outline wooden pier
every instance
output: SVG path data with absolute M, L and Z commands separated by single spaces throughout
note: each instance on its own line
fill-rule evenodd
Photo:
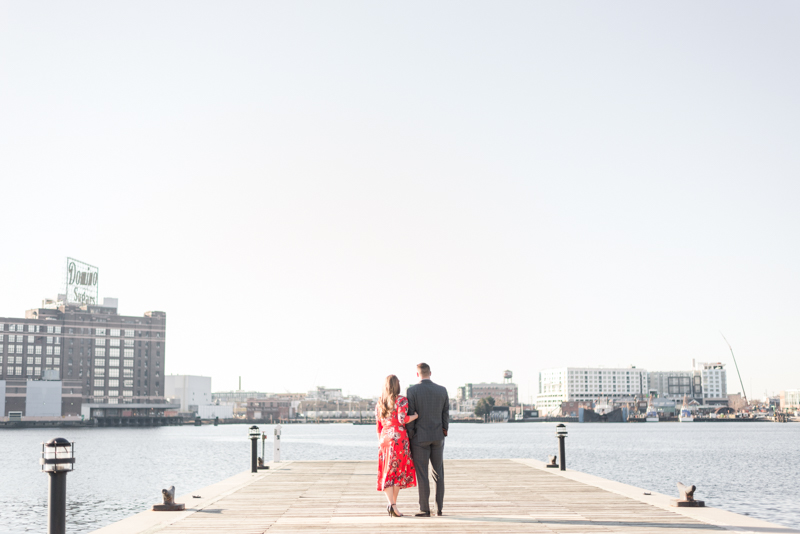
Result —
M 187 505 L 183 512 L 144 512 L 96 531 L 95 534 L 196 534 L 305 533 L 320 532 L 350 534 L 390 532 L 451 533 L 560 533 L 691 534 L 730 530 L 741 532 L 786 534 L 800 531 L 713 508 L 677 508 L 670 506 L 673 497 L 652 492 L 577 472 L 548 469 L 540 462 L 529 460 L 451 460 L 445 462 L 446 484 L 445 506 L 443 517 L 413 518 L 418 509 L 416 488 L 401 491 L 398 504 L 405 517 L 392 519 L 386 512 L 386 499 L 376 489 L 377 462 L 331 461 L 270 463 L 270 469 L 256 474 L 244 473 L 203 489 L 177 499 Z M 159 489 L 154 487 L 154 504 Z M 703 498 L 701 487 L 697 496 Z

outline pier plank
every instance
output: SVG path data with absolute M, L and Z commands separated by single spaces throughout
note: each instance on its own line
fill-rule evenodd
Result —
M 398 504 L 406 518 L 388 517 L 384 495 L 376 491 L 377 462 L 334 461 L 328 462 L 286 462 L 253 476 L 252 481 L 209 502 L 198 505 L 196 510 L 138 531 L 124 526 L 125 521 L 99 530 L 100 534 L 161 533 L 168 534 L 211 533 L 224 534 L 305 533 L 317 532 L 359 534 L 387 532 L 462 533 L 546 533 L 703 534 L 726 529 L 694 517 L 661 507 L 518 461 L 510 460 L 451 460 L 445 462 L 446 499 L 443 517 L 417 518 L 412 516 L 418 509 L 416 488 L 401 491 Z M 793 532 L 776 525 L 772 532 Z

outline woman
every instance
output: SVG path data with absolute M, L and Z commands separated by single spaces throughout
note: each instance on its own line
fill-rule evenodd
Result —
M 400 489 L 416 486 L 416 478 L 414 465 L 410 453 L 410 445 L 408 435 L 404 425 L 418 418 L 418 414 L 408 417 L 408 400 L 400 394 L 400 384 L 398 378 L 394 375 L 389 375 L 386 379 L 382 394 L 376 408 L 377 430 L 380 444 L 379 455 L 378 491 L 383 491 L 389 503 L 387 510 L 390 516 L 397 517 L 402 517 L 396 505 Z

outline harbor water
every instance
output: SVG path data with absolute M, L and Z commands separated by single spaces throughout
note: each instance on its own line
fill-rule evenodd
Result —
M 160 501 L 160 490 L 175 484 L 177 495 L 192 492 L 249 469 L 248 425 L 144 428 L 18 429 L 0 431 L 0 534 L 46 531 L 47 475 L 40 472 L 41 443 L 55 436 L 75 441 L 76 470 L 68 475 L 67 533 L 86 533 L 139 512 Z M 796 505 L 800 489 L 800 423 L 732 423 L 568 424 L 567 451 L 568 468 L 677 497 L 676 482 L 697 485 L 696 497 L 715 507 L 800 529 L 800 511 Z M 501 424 L 452 424 L 445 448 L 446 459 L 531 458 L 544 461 L 558 450 L 554 424 L 539 423 Z M 374 427 L 343 424 L 303 424 L 282 426 L 282 460 L 376 460 L 377 442 Z M 261 426 L 268 436 L 265 459 L 272 460 L 272 425 Z

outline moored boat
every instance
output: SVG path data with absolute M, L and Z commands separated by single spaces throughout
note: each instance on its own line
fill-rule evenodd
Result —
M 652 394 L 649 398 L 646 415 L 646 422 L 659 422 L 659 419 L 657 411 L 653 403 L 653 399 Z
M 679 422 L 693 422 L 694 418 L 689 406 L 687 402 L 686 396 L 684 396 L 683 402 L 680 413 L 679 418 Z

